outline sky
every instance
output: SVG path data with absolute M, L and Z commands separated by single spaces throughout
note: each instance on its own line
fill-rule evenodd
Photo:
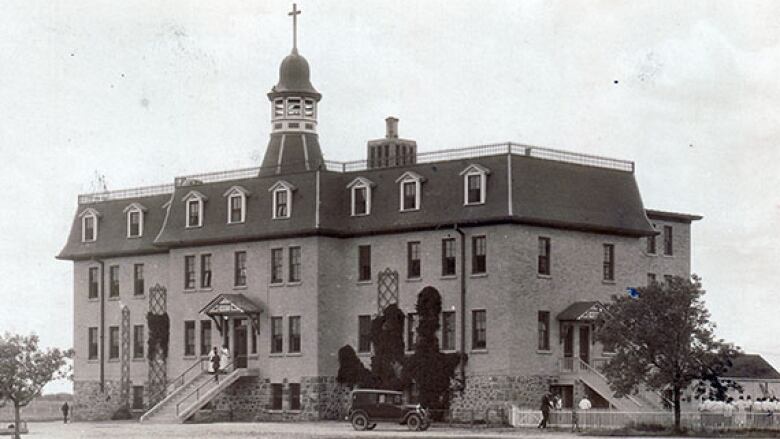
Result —
M 325 1 L 300 0 L 299 51 L 310 63 L 313 83 L 324 96 L 319 106 L 320 143 L 327 160 L 363 160 L 367 140 L 384 137 L 384 117 L 398 116 L 400 136 L 415 139 L 421 152 L 480 144 L 509 141 L 632 160 L 644 203 L 649 208 L 698 214 L 705 218 L 693 224 L 693 271 L 703 278 L 708 308 L 718 326 L 717 335 L 765 358 L 780 370 L 780 175 L 780 21 L 780 2 L 663 1 L 645 2 L 591 1 Z M 65 242 L 77 204 L 77 195 L 97 189 L 97 176 L 104 176 L 109 190 L 172 182 L 177 175 L 259 166 L 270 132 L 270 105 L 265 95 L 277 81 L 279 64 L 292 45 L 289 1 L 74 0 L 66 2 L 6 0 L 0 3 L 0 187 L 0 275 L 3 280 L 0 331 L 39 334 L 43 346 L 72 347 L 72 263 L 53 259 Z M 56 383 L 46 391 L 68 390 L 68 383 Z

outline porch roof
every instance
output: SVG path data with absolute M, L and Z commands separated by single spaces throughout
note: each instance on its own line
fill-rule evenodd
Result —
M 209 315 L 225 315 L 262 313 L 262 308 L 258 305 L 242 294 L 220 294 L 211 301 L 198 312 Z
M 591 321 L 595 320 L 599 313 L 603 311 L 604 307 L 599 301 L 579 301 L 571 304 L 557 316 L 557 320 L 562 321 Z

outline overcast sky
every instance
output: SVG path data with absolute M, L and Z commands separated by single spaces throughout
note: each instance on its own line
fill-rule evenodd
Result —
M 693 227 L 693 271 L 702 276 L 718 335 L 766 358 L 780 370 L 780 148 L 775 144 L 780 137 L 780 2 L 655 1 L 651 2 L 457 1 L 299 1 L 299 50 L 310 62 L 313 83 L 323 95 L 319 122 L 320 142 L 327 160 L 364 159 L 366 140 L 384 136 L 384 117 L 399 116 L 401 136 L 416 139 L 420 151 L 510 141 L 633 160 L 645 206 L 651 208 L 704 215 Z M 278 65 L 291 49 L 290 1 L 53 1 L 5 0 L 0 3 L 0 177 L 0 275 L 3 280 L 0 330 L 38 333 L 46 346 L 72 347 L 72 263 L 53 259 L 64 244 L 76 208 L 77 194 L 92 190 L 96 175 L 104 175 L 110 190 L 170 182 L 178 175 L 259 165 L 269 136 L 270 118 L 266 94 L 278 79 Z

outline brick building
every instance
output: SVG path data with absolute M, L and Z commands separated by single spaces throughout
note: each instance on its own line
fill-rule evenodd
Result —
M 388 117 L 385 137 L 367 142 L 366 158 L 339 164 L 324 159 L 317 132 L 320 93 L 311 85 L 308 62 L 294 49 L 281 63 L 279 81 L 268 94 L 271 105 L 271 135 L 261 167 L 175 178 L 174 184 L 80 195 L 70 235 L 58 258 L 73 261 L 76 419 L 107 419 L 127 404 L 148 420 L 219 419 L 311 419 L 333 417 L 338 412 L 341 393 L 334 379 L 338 369 L 337 350 L 350 343 L 364 361 L 369 362 L 368 324 L 384 303 L 396 302 L 407 315 L 406 344 L 412 347 L 416 295 L 425 285 L 437 288 L 443 299 L 442 350 L 468 353 L 465 390 L 454 397 L 452 407 L 455 417 L 507 402 L 535 408 L 542 392 L 552 386 L 568 403 L 586 391 L 598 402 L 623 410 L 651 409 L 659 403 L 652 394 L 620 399 L 610 395 L 596 368 L 608 357 L 593 340 L 593 316 L 610 296 L 665 276 L 690 274 L 690 225 L 698 216 L 645 209 L 631 162 L 511 143 L 420 153 L 415 141 L 399 138 L 397 119 Z M 148 360 L 148 312 L 169 315 L 169 351 L 166 360 Z M 205 373 L 211 348 L 228 345 L 232 359 L 218 385 Z

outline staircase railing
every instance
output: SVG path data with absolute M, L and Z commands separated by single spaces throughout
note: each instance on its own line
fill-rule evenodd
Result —
M 148 400 L 152 401 L 156 404 L 163 399 L 170 393 L 176 389 L 184 385 L 188 374 L 197 368 L 198 375 L 204 370 L 208 368 L 207 366 L 208 360 L 205 358 L 201 358 L 197 360 L 178 376 L 167 383 L 165 387 L 151 395 Z
M 203 382 L 199 386 L 177 402 L 176 409 L 176 415 L 179 416 L 181 412 L 181 408 L 182 404 L 189 400 L 194 395 L 195 397 L 192 403 L 194 403 L 200 400 L 202 394 L 206 394 L 213 387 L 208 385 L 219 385 L 215 377 L 215 380 L 208 379 Z M 220 367 L 220 370 L 213 373 L 217 376 L 223 374 L 226 376 L 240 368 L 236 368 L 236 364 L 240 361 L 246 361 L 247 356 L 241 355 L 236 357 L 224 367 Z M 203 389 L 208 386 L 210 387 L 207 389 Z

